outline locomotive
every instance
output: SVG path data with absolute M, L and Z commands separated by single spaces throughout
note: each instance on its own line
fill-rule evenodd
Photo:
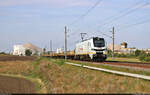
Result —
M 107 50 L 104 38 L 95 37 L 91 37 L 93 38 L 90 38 L 81 42 L 76 44 L 75 49 L 74 51 L 67 51 L 67 59 L 81 60 L 92 61 L 105 61 L 107 58 Z M 54 53 L 47 55 L 46 54 L 42 56 L 48 57 L 57 58 L 65 58 L 64 52 L 62 51 L 60 52 Z
M 86 60 L 101 61 L 105 61 L 107 57 L 107 50 L 104 38 L 94 37 L 91 38 L 86 40 L 77 44 L 76 43 L 75 54 L 75 59 L 82 60 Z

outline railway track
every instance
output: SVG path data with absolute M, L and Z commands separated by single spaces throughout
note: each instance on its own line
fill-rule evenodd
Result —
M 91 61 L 83 61 L 79 60 L 67 59 L 70 60 L 78 62 L 82 62 L 94 64 L 105 64 L 109 65 L 120 66 L 131 67 L 135 67 L 140 68 L 149 69 L 150 71 L 150 63 L 136 62 L 129 62 L 115 61 L 109 61 L 101 62 L 97 62 L 93 61 L 95 62 Z
M 74 61 L 81 62 L 85 63 L 83 62 L 94 64 L 104 64 L 118 66 L 122 66 L 131 67 L 135 67 L 147 69 L 150 69 L 150 63 L 134 62 L 124 62 L 116 61 L 112 61 L 98 62 L 85 61 L 81 61 L 73 60 Z
M 133 62 L 103 62 L 103 64 L 108 64 L 121 66 L 132 67 L 136 67 L 141 68 L 150 69 L 150 64 L 148 63 L 141 63 L 137 62 L 139 63 Z
M 138 64 L 143 65 L 150 65 L 150 63 L 137 62 L 127 62 L 123 61 L 125 62 L 121 61 L 106 61 L 104 62 L 114 63 L 127 64 L 136 64 L 140 65 Z

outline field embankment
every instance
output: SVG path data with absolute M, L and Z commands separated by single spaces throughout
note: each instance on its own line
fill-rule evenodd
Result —
M 36 79 L 40 79 L 44 85 L 42 85 L 36 84 L 36 89 L 37 87 L 38 92 L 43 93 L 43 92 L 50 93 L 150 93 L 150 81 L 148 81 L 140 79 L 128 77 L 116 75 L 98 71 L 86 69 L 85 68 L 77 67 L 65 64 L 64 61 L 65 60 L 57 59 L 39 58 L 35 60 L 37 61 L 14 61 L 0 62 L 0 73 L 3 74 L 10 74 L 21 75 L 29 78 Z
M 1 54 L 0 59 L 0 77 L 1 75 L 0 80 L 1 80 L 0 82 L 0 86 L 3 86 L 5 87 L 4 88 L 1 87 L 0 89 L 1 89 L 0 93 L 42 93 L 44 92 L 43 89 L 41 89 L 42 84 L 40 80 L 41 79 L 36 78 L 32 76 L 33 74 L 32 72 L 34 71 L 33 62 L 38 58 L 34 57 L 30 57 L 16 56 L 3 55 L 3 57 Z M 3 84 L 3 83 L 6 84 L 5 86 Z

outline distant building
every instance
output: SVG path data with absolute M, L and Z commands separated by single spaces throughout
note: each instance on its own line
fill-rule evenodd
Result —
M 149 53 L 150 55 L 150 49 L 147 49 L 146 51 L 147 55 Z
M 34 45 L 30 43 L 26 43 L 28 44 L 20 45 L 14 45 L 13 54 L 14 55 L 25 56 L 25 51 L 28 49 L 32 51 L 32 55 L 40 55 L 42 53 L 42 49 L 37 47 Z
M 120 45 L 116 45 L 115 43 L 114 48 L 115 52 L 116 51 L 121 49 L 121 46 Z M 114 45 L 110 44 L 106 47 L 110 50 L 113 50 L 113 46 Z
M 138 49 L 140 50 L 146 52 L 144 53 L 150 54 L 150 49 Z
M 17 55 L 22 56 L 20 55 L 25 56 L 25 50 L 26 50 L 23 45 L 14 45 L 13 49 L 14 47 L 13 51 L 13 55 Z
M 127 44 L 128 43 L 125 42 L 121 43 L 121 48 L 127 48 Z
M 65 51 L 61 48 L 57 48 L 56 53 L 63 53 Z
M 114 52 L 117 53 L 122 54 L 120 53 L 129 54 L 135 52 L 137 50 L 134 48 L 127 48 L 127 43 L 125 42 L 121 43 L 120 45 L 116 45 L 115 43 L 114 48 Z M 113 49 L 113 45 L 111 44 L 110 43 L 107 47 L 108 49 L 112 51 Z
M 32 51 L 32 55 L 37 54 L 35 55 L 39 55 L 43 53 L 43 50 L 40 48 L 30 43 L 26 43 L 28 44 L 24 44 L 25 49 L 28 49 Z

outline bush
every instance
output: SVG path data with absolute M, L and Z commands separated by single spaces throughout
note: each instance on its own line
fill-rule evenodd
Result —
M 112 57 L 112 51 L 108 49 L 107 53 L 108 51 L 108 56 L 111 57 Z
M 150 56 L 150 53 L 148 53 L 147 56 Z
M 141 55 L 140 57 L 139 55 L 139 60 L 142 61 L 150 62 L 150 56 L 146 55 Z
M 145 57 L 144 59 L 146 62 L 150 62 L 150 55 L 149 57 Z
M 140 50 L 136 50 L 135 52 L 135 56 L 139 56 L 141 53 L 141 51 Z
M 7 54 L 4 52 L 0 52 L 0 54 Z
M 25 52 L 26 57 L 27 56 L 31 56 L 32 52 L 31 50 L 27 49 Z
M 139 60 L 141 61 L 145 61 L 145 55 L 141 55 L 140 57 L 139 55 Z
M 121 53 L 123 54 L 114 53 L 114 57 L 118 57 L 131 58 L 139 58 L 140 61 L 145 61 L 145 57 L 146 57 L 150 56 L 150 53 L 146 54 L 144 51 L 140 50 L 136 50 L 135 52 L 131 52 L 130 54 L 125 54 Z M 108 50 L 108 57 L 112 57 L 112 51 L 110 50 Z

